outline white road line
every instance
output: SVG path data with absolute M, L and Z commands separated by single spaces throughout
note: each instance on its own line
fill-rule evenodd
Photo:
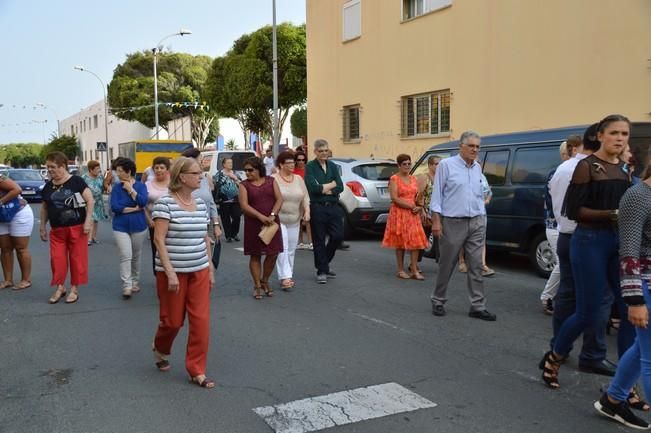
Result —
M 378 324 L 390 327 L 397 330 L 401 329 L 399 327 L 388 322 L 378 319 L 359 313 L 351 312 L 353 315 L 358 317 L 372 322 Z
M 232 249 L 243 252 L 244 250 L 244 248 L 242 247 L 235 247 Z
M 272 406 L 266 406 L 253 409 L 276 433 L 302 433 L 315 431 L 323 429 L 416 410 L 435 407 L 438 405 L 430 401 L 396 383 L 387 383 L 324 395 Z

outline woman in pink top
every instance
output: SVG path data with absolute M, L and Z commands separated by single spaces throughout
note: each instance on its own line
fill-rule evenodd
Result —
M 154 175 L 153 177 L 149 177 L 145 184 L 148 192 L 148 197 L 147 206 L 145 210 L 145 214 L 149 228 L 149 235 L 152 252 L 152 267 L 155 276 L 155 265 L 156 247 L 154 243 L 154 223 L 151 216 L 154 204 L 159 198 L 168 193 L 169 178 L 170 158 L 160 156 L 153 159 L 153 169 Z

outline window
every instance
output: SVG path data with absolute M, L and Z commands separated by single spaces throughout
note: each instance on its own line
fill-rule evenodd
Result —
M 557 145 L 553 147 L 530 149 L 518 149 L 515 154 L 511 179 L 512 183 L 535 183 L 544 184 L 550 172 L 556 168 L 561 163 Z
M 343 33 L 342 37 L 343 41 L 351 40 L 361 36 L 361 0 L 351 0 L 343 4 Z
M 452 5 L 452 0 L 403 0 L 403 5 L 402 9 L 403 13 L 403 20 L 411 19 L 446 7 Z
M 446 90 L 437 92 L 411 96 L 402 98 L 402 137 L 437 135 L 450 132 L 450 91 Z
M 360 105 L 356 105 L 352 106 L 347 106 L 343 108 L 343 142 L 354 142 L 359 141 L 360 137 L 360 132 L 359 115 Z
M 99 116 L 95 115 L 93 117 L 93 124 L 94 129 L 98 128 L 98 117 Z
M 486 158 L 484 164 L 484 170 L 483 172 L 487 180 L 490 185 L 503 185 L 505 181 L 506 172 L 509 156 L 509 150 L 504 150 L 502 151 L 488 151 L 486 154 Z
M 374 164 L 368 164 L 356 166 L 351 169 L 352 172 L 361 177 L 368 180 L 377 180 L 388 181 L 390 177 L 398 171 L 398 167 L 396 164 L 382 163 L 378 163 Z

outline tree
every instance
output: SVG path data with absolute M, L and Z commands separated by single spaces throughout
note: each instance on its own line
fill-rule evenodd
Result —
M 77 156 L 81 155 L 80 145 L 75 137 L 69 136 L 64 134 L 58 137 L 52 135 L 50 142 L 45 146 L 43 147 L 41 155 L 44 159 L 48 153 L 55 151 L 60 151 L 64 153 L 69 160 L 74 160 Z
M 204 104 L 206 90 L 205 85 L 212 59 L 207 56 L 195 56 L 184 53 L 159 53 L 157 63 L 158 79 L 159 124 L 166 129 L 167 122 L 173 119 L 186 116 L 192 116 L 193 135 L 199 148 L 204 148 L 207 141 L 213 141 L 218 133 L 217 112 Z M 108 98 L 112 113 L 121 119 L 139 122 L 150 128 L 155 127 L 154 100 L 153 55 L 150 51 L 128 54 L 125 62 L 117 66 L 108 89 Z
M 231 150 L 229 151 L 235 150 L 236 146 L 235 140 L 233 139 L 229 139 L 225 144 L 225 150 Z
M 0 160 L 13 167 L 27 167 L 33 165 L 39 165 L 43 163 L 44 159 L 42 155 L 43 145 L 35 143 L 16 143 L 4 145 L 0 149 Z
M 302 138 L 304 144 L 307 144 L 307 134 L 308 130 L 307 121 L 307 107 L 300 107 L 293 112 L 290 118 L 291 133 L 295 136 Z
M 271 136 L 271 122 L 273 99 L 272 26 L 265 26 L 250 34 L 246 34 L 235 41 L 230 51 L 225 56 L 214 59 L 207 80 L 207 90 L 208 101 L 222 114 L 237 119 L 241 127 L 265 136 Z M 306 99 L 306 58 L 305 25 L 295 26 L 289 23 L 284 23 L 277 26 L 279 108 L 279 125 L 282 129 L 290 108 L 304 103 Z M 249 128 L 252 124 L 257 129 Z

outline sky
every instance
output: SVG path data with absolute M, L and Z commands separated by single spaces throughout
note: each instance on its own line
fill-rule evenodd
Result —
M 56 123 L 103 98 L 102 85 L 91 74 L 72 69 L 76 65 L 81 65 L 98 75 L 107 86 L 110 81 L 115 67 L 124 61 L 127 53 L 153 48 L 162 38 L 182 28 L 192 30 L 192 35 L 167 39 L 162 46 L 173 51 L 207 55 L 216 57 L 224 54 L 240 36 L 272 23 L 272 0 L 193 0 L 185 2 L 166 0 L 105 0 L 101 2 L 90 0 L 0 0 L 0 51 L 2 58 L 0 65 L 0 144 L 27 142 L 41 143 L 56 131 Z M 299 25 L 305 22 L 305 0 L 276 0 L 277 22 L 291 22 Z M 36 105 L 44 104 L 47 108 Z

